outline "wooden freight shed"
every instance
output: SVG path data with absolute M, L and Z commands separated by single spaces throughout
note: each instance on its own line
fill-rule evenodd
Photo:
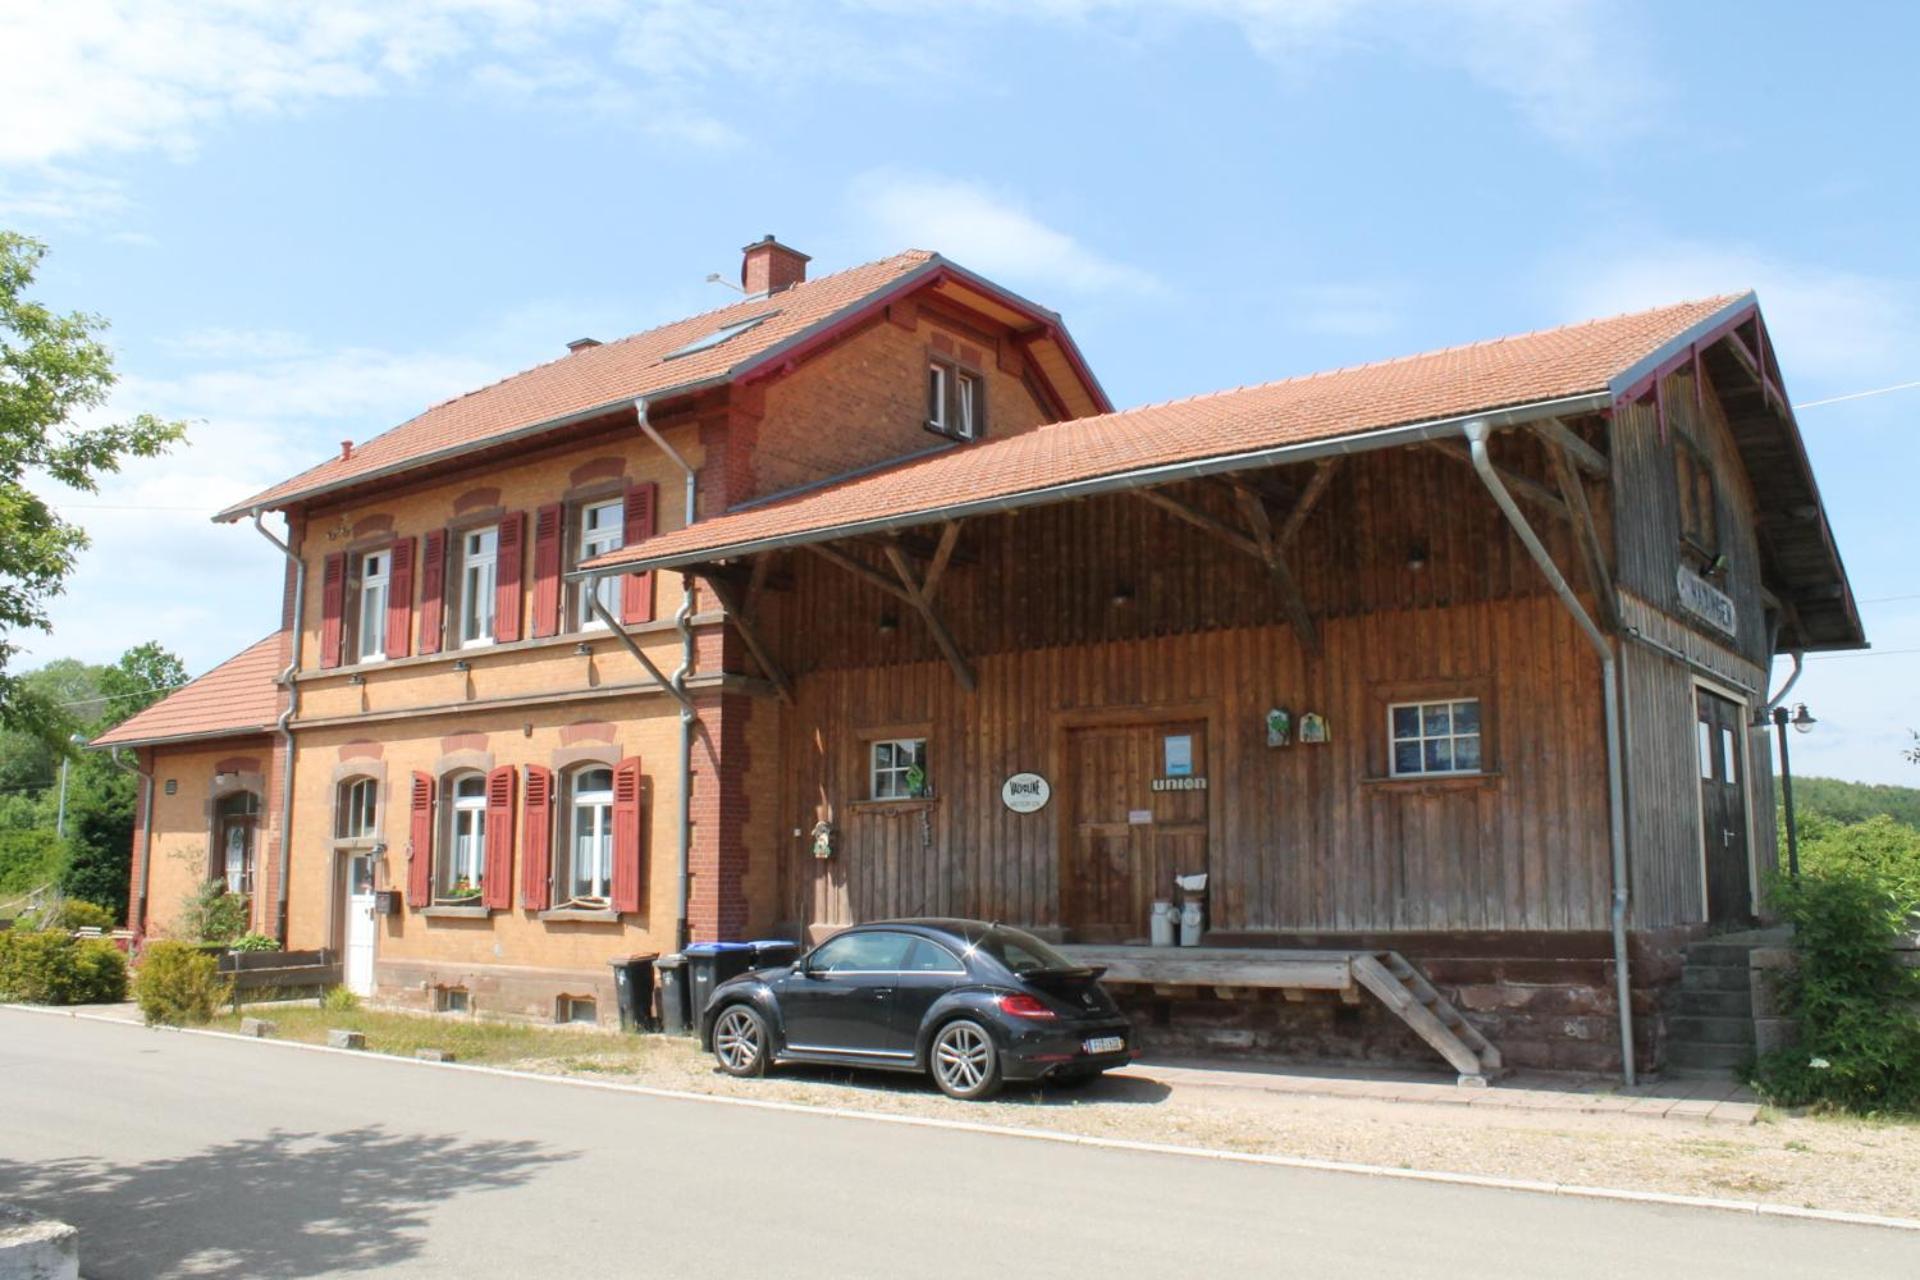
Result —
M 1690 939 L 1752 918 L 1775 857 L 1765 709 L 1771 656 L 1865 642 L 1755 299 L 1721 298 L 992 437 L 729 511 L 590 563 L 581 574 L 683 569 L 711 586 L 740 641 L 724 660 L 764 679 L 770 697 L 755 706 L 749 803 L 779 805 L 782 845 L 744 855 L 777 859 L 784 912 L 817 936 L 856 921 L 911 914 L 958 914 L 1023 924 L 1106 964 L 1156 1038 L 1217 1049 L 1372 1058 L 1440 1049 L 1468 1076 L 1506 1065 L 1601 1069 L 1660 1063 L 1662 996 Z M 1207 876 L 1202 948 L 1147 948 L 1152 908 L 1190 875 Z

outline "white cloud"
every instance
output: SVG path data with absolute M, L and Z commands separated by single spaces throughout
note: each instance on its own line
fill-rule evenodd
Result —
M 1619 251 L 1591 250 L 1554 265 L 1549 273 L 1570 316 L 1581 317 L 1612 314 L 1693 298 L 1754 288 L 1780 354 L 1789 391 L 1797 397 L 1856 390 L 1873 382 L 1911 376 L 1913 353 L 1920 348 L 1920 287 L 1913 282 L 1791 261 L 1751 248 L 1648 238 Z
M 935 174 L 877 170 L 859 176 L 848 193 L 857 217 L 865 221 L 878 243 L 934 249 L 962 265 L 1021 287 L 1056 285 L 1084 293 L 1154 291 L 1159 285 L 1149 273 L 1102 256 L 1071 235 L 1040 221 L 1016 199 L 980 184 Z

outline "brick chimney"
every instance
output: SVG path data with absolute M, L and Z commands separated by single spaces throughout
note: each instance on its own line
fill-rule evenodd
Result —
M 744 247 L 741 280 L 742 287 L 747 294 L 777 293 L 805 280 L 808 256 L 778 242 L 770 233 L 762 239 Z

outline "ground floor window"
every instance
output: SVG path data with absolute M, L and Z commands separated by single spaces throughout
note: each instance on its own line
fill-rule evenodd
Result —
M 467 989 L 459 987 L 438 987 L 434 993 L 434 1008 L 440 1012 L 464 1014 L 470 1012 L 470 998 Z
M 875 800 L 903 799 L 922 796 L 926 793 L 927 773 L 927 754 L 925 738 L 879 740 L 871 744 L 871 784 L 870 797 Z
M 234 793 L 221 799 L 216 808 L 215 861 L 210 878 L 224 882 L 228 893 L 245 896 L 253 892 L 253 877 L 260 808 L 260 797 L 251 791 Z
M 1391 771 L 1394 776 L 1425 776 L 1481 772 L 1482 766 L 1481 703 L 1477 698 L 1455 700 L 1396 703 L 1388 708 L 1391 747 Z
M 460 902 L 477 900 L 481 894 L 485 863 L 487 810 L 485 778 L 478 772 L 458 776 L 453 780 L 448 819 L 447 855 L 439 868 L 439 896 L 445 900 Z
M 598 1024 L 597 1007 L 594 999 L 585 997 L 563 996 L 557 1000 L 556 1021 L 565 1024 Z
M 572 772 L 566 779 L 567 799 L 562 864 L 557 870 L 556 881 L 564 898 L 579 905 L 604 906 L 611 898 L 613 859 L 613 773 L 609 767 L 593 765 Z

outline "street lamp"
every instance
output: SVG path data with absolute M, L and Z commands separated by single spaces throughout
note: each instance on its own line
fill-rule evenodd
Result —
M 1787 834 L 1789 875 L 1797 880 L 1799 873 L 1797 838 L 1788 737 L 1785 731 L 1790 724 L 1799 733 L 1808 733 L 1817 722 L 1804 703 L 1797 703 L 1790 714 L 1786 707 L 1774 707 L 1772 717 L 1778 739 L 1785 824 Z

